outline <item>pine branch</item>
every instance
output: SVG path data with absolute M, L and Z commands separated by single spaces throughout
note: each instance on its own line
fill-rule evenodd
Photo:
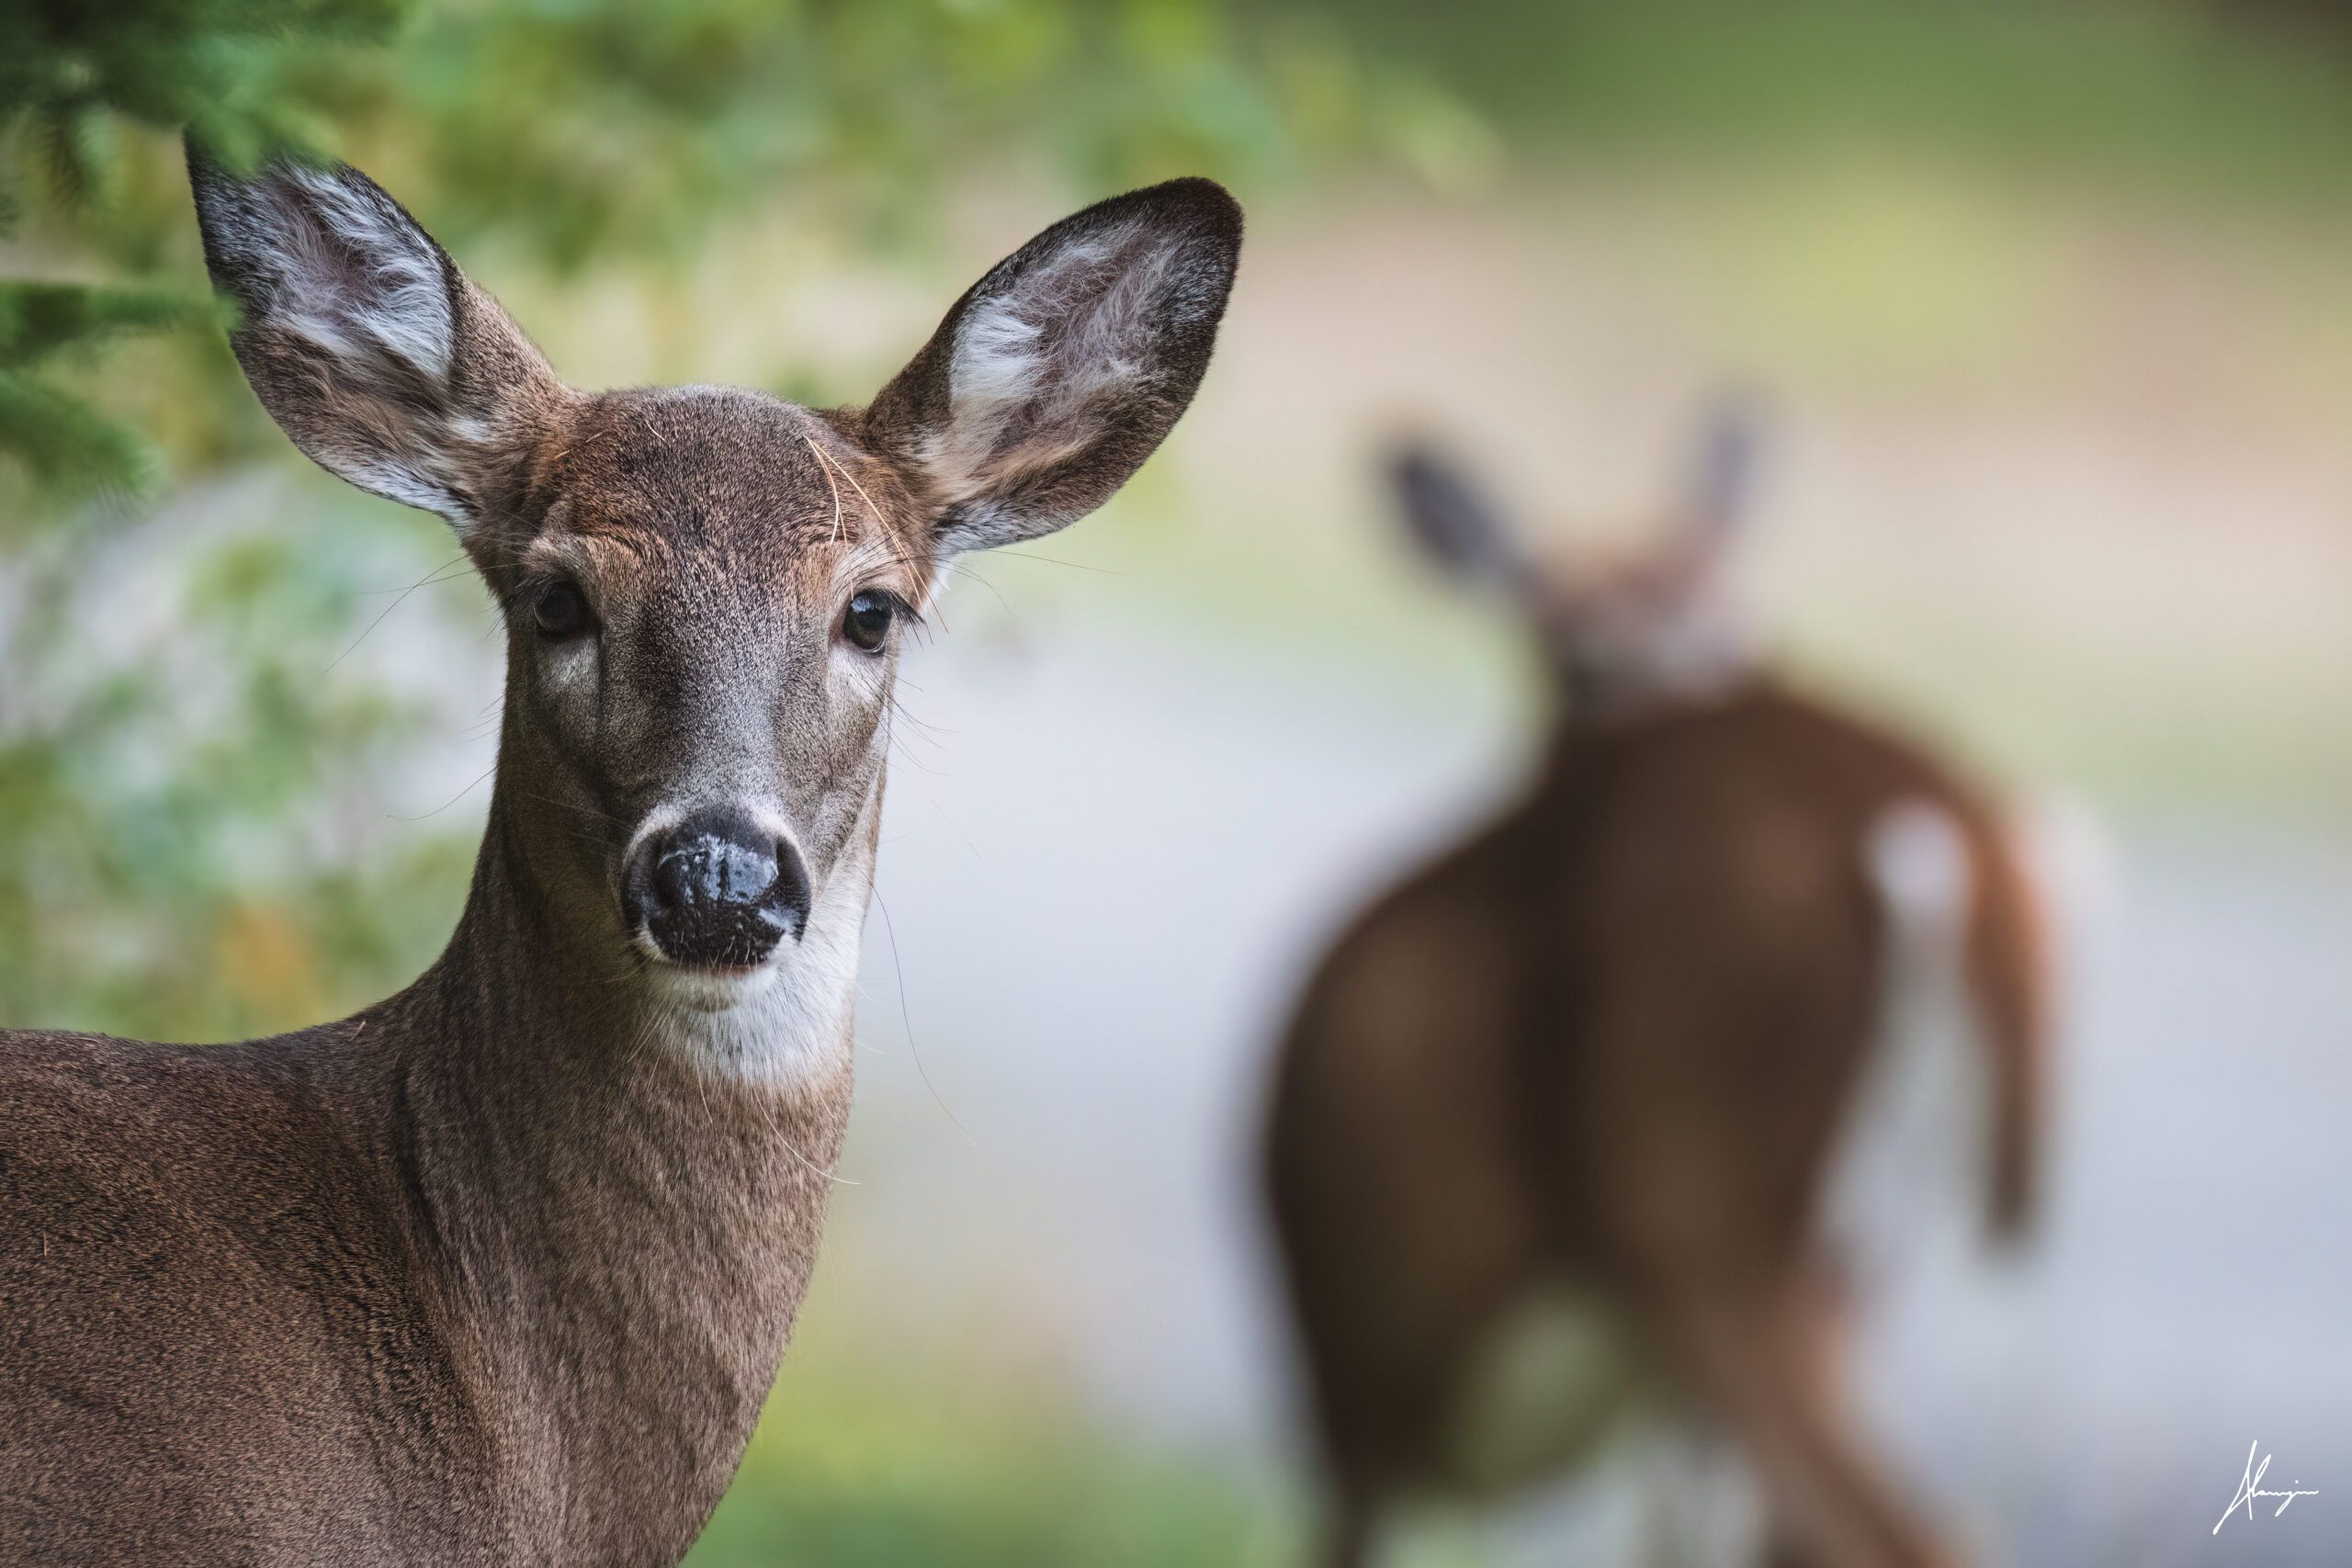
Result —
M 0 280 L 0 371 L 24 371 L 63 350 L 92 345 L 124 332 L 171 330 L 210 320 L 218 310 L 210 299 L 182 286 L 96 286 Z
M 379 39 L 399 20 L 405 0 L 109 0 L 109 4 L 0 5 L 0 147 L 17 166 L 0 171 L 0 235 L 11 231 L 22 203 L 42 203 L 70 223 L 110 201 L 121 159 L 117 126 L 126 120 L 164 129 L 188 128 L 224 163 L 243 167 L 277 150 L 311 150 L 303 107 L 286 89 L 287 62 L 300 48 L 324 41 Z M 0 280 L 0 444 L 52 498 L 141 489 L 158 466 L 148 441 L 41 377 L 57 355 L 99 345 L 124 332 L 172 330 L 212 319 L 210 299 L 184 288 L 76 285 Z
M 23 374 L 0 371 L 0 449 L 13 456 L 41 488 L 61 498 L 140 491 L 152 478 L 153 460 L 149 446 L 138 434 L 84 402 Z

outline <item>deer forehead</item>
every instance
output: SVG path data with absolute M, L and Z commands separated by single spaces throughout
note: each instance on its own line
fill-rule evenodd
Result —
M 857 587 L 884 587 L 916 604 L 928 590 L 928 553 L 916 547 L 920 523 L 888 469 L 856 448 L 822 415 L 756 392 L 729 388 L 687 387 L 610 393 L 584 400 L 540 453 L 538 490 L 548 498 L 535 536 L 521 555 L 525 569 L 570 571 L 608 594 L 686 591 L 716 605 L 809 602 L 819 611 Z

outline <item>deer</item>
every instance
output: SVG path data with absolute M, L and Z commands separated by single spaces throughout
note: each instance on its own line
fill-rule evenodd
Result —
M 1183 177 L 1100 202 L 1046 229 L 980 277 L 868 406 L 818 410 L 715 385 L 579 392 L 390 195 L 351 167 L 278 159 L 236 173 L 191 147 L 190 175 L 209 276 L 237 311 L 230 342 L 255 396 L 302 454 L 355 486 L 447 518 L 503 618 L 506 676 L 494 784 L 464 910 L 442 956 L 408 989 L 341 1021 L 241 1043 L 147 1043 L 68 1032 L 0 1033 L 0 1560 L 209 1564 L 664 1564 L 682 1558 L 726 1491 L 773 1383 L 810 1274 L 852 1098 L 854 981 L 876 859 L 899 650 L 959 556 L 1063 529 L 1109 499 L 1159 446 L 1201 385 L 1239 259 L 1240 208 L 1214 182 Z
M 1400 1504 L 1494 1498 L 1589 1468 L 1647 1415 L 1744 1460 L 1762 1517 L 1744 1531 L 1773 1564 L 1909 1568 L 1959 1561 L 1917 1505 L 1865 1450 L 1838 1388 L 1860 1245 L 1914 1145 L 1962 1156 L 1913 1173 L 1914 1184 L 1957 1179 L 1995 1237 L 2019 1238 L 2034 1206 L 2047 1043 L 2048 964 L 2034 884 L 1991 798 L 1922 745 L 1803 692 L 1768 668 L 1726 567 L 1751 484 L 1758 412 L 1732 398 L 1706 423 L 1681 501 L 1638 547 L 1557 558 L 1530 550 L 1461 465 L 1418 441 L 1394 457 L 1389 476 L 1413 537 L 1436 563 L 1523 621 L 1540 649 L 1555 712 L 1540 763 L 1509 808 L 1376 897 L 1350 922 L 1306 981 L 1271 1072 L 1261 1176 L 1328 1499 L 1323 1562 L 1362 1568 Z M 1943 1046 L 1900 1047 L 1886 1027 L 1923 1005 L 1952 1022 Z

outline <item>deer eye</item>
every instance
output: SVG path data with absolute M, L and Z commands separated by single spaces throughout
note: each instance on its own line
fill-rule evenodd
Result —
M 869 590 L 852 597 L 843 614 L 842 630 L 843 637 L 855 647 L 870 652 L 879 650 L 887 637 L 896 612 L 896 603 L 888 594 Z
M 532 599 L 532 617 L 540 633 L 549 640 L 561 641 L 582 634 L 591 628 L 593 616 L 583 594 L 576 584 L 567 580 L 556 580 L 538 589 Z

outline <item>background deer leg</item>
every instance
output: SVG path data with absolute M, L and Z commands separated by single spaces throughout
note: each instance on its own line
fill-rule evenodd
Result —
M 1750 1557 L 1760 1536 L 1760 1500 L 1750 1467 L 1727 1431 L 1698 1412 L 1680 1412 L 1662 1424 L 1645 1445 L 1638 1471 L 1644 1488 L 1639 1562 L 1645 1568 L 1722 1568 Z
M 1657 1321 L 1676 1362 L 1742 1438 L 1766 1491 L 1773 1525 L 1764 1561 L 1779 1568 L 1951 1568 L 1955 1561 L 1935 1540 L 1862 1451 L 1837 1404 L 1831 1383 L 1828 1301 L 1815 1292 L 1784 1287 L 1748 1291 L 1692 1292 L 1664 1303 Z
M 1323 1526 L 1324 1539 L 1320 1561 L 1325 1568 L 1368 1568 L 1372 1557 L 1374 1510 L 1370 1498 L 1359 1488 L 1344 1487 L 1335 1493 Z

